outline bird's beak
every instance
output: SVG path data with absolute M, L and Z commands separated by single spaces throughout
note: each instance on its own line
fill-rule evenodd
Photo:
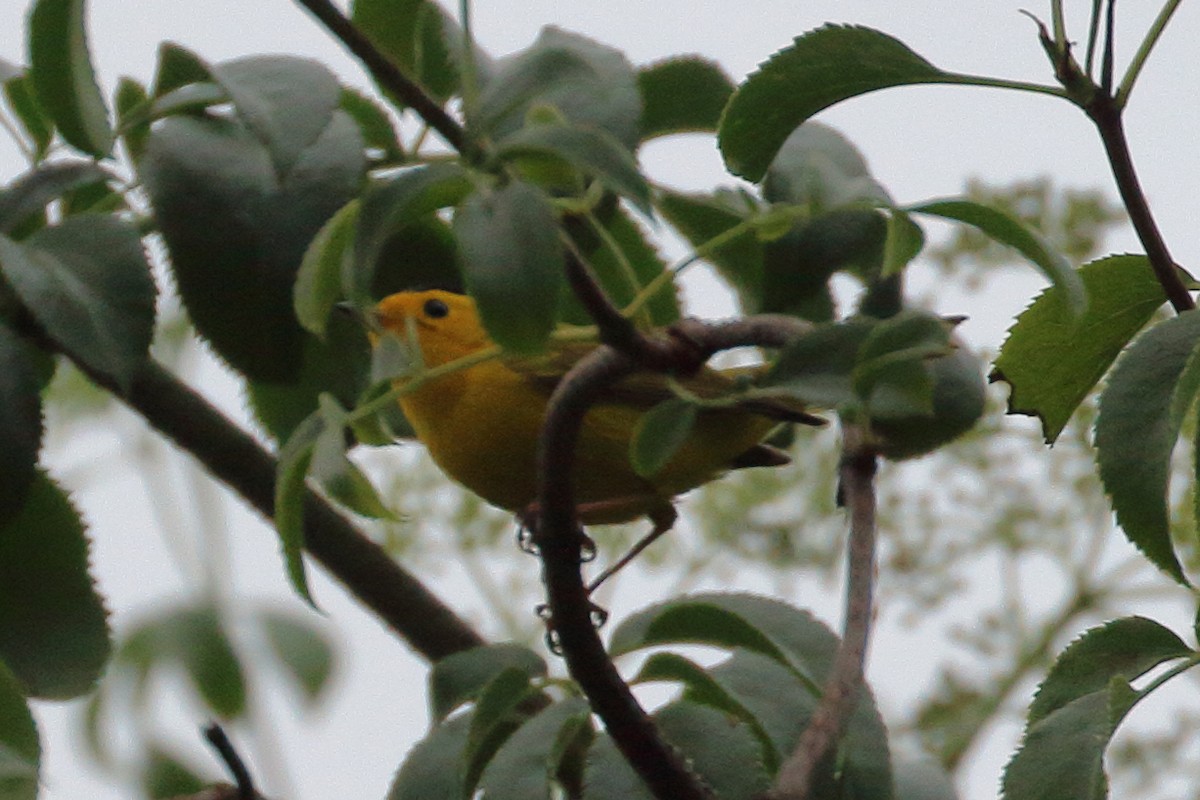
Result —
M 370 332 L 378 333 L 381 329 L 381 321 L 377 309 L 373 306 L 364 307 L 357 305 L 350 301 L 339 301 L 333 305 L 337 312 L 350 317 L 358 321 Z

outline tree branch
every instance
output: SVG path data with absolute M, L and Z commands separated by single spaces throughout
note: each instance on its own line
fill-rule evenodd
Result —
M 840 469 L 842 498 L 850 513 L 846 610 L 842 639 L 820 703 L 791 756 L 782 766 L 771 796 L 772 800 L 808 800 L 818 768 L 833 751 L 842 736 L 857 705 L 862 691 L 865 659 L 873 613 L 873 593 L 876 537 L 874 477 L 876 470 L 876 456 L 863 442 L 859 428 L 847 426 L 844 432 L 843 457 Z
M 602 346 L 575 365 L 559 383 L 551 398 L 539 442 L 539 515 L 534 540 L 541 556 L 551 615 L 550 627 L 565 657 L 571 676 L 578 682 L 623 755 L 656 797 L 662 800 L 709 800 L 712 796 L 689 767 L 681 754 L 664 740 L 612 663 L 593 625 L 592 606 L 580 571 L 582 538 L 577 521 L 571 479 L 575 448 L 586 412 L 604 389 L 635 369 L 635 362 L 610 346 Z
M 580 571 L 582 539 L 575 510 L 572 477 L 576 446 L 586 412 L 608 386 L 640 368 L 670 369 L 672 364 L 684 367 L 705 361 L 715 351 L 745 345 L 780 347 L 811 326 L 792 317 L 764 315 L 714 324 L 686 319 L 673 328 L 668 338 L 652 339 L 650 348 L 635 347 L 632 354 L 604 344 L 570 370 L 552 393 L 539 442 L 539 517 L 534 538 L 541 555 L 551 617 L 551 629 L 565 657 L 572 677 L 578 682 L 623 755 L 656 797 L 666 800 L 700 800 L 712 796 L 675 748 L 665 742 L 610 660 L 593 625 L 593 608 Z M 638 363 L 637 356 L 649 352 L 651 364 Z
M 310 490 L 305 493 L 304 523 L 305 549 L 397 635 L 430 661 L 485 643 L 481 636 L 432 594 L 418 579 L 398 565 L 386 552 L 357 529 L 323 499 Z M 126 393 L 112 378 L 71 359 L 89 378 L 123 401 L 155 428 L 201 462 L 214 476 L 226 484 L 269 520 L 273 517 L 277 460 L 218 410 L 150 358 L 134 376 Z
M 411 108 L 453 148 L 460 153 L 466 153 L 469 143 L 462 126 L 447 113 L 444 108 L 394 62 L 381 52 L 369 38 L 361 31 L 328 0 L 295 0 L 306 9 L 359 60 L 379 85 L 389 90 Z
M 1101 95 L 1084 109 L 1097 127 L 1119 192 L 1132 224 L 1145 250 L 1155 275 L 1176 312 L 1181 312 L 1195 308 L 1195 302 L 1181 278 L 1151 211 L 1134 167 L 1124 129 L 1121 110 L 1111 96 Z

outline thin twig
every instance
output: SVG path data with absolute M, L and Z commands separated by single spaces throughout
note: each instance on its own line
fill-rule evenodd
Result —
M 1151 211 L 1134 167 L 1124 129 L 1121 110 L 1112 97 L 1100 95 L 1085 109 L 1097 127 L 1120 195 L 1131 222 L 1145 250 L 1152 269 L 1176 312 L 1181 312 L 1195 308 L 1195 302 L 1184 283 Z
M 248 769 L 221 726 L 214 722 L 206 726 L 203 730 L 205 738 L 209 742 L 225 764 L 228 769 L 237 789 L 238 800 L 256 800 L 259 796 L 254 786 L 252 777 Z
M 666 800 L 687 800 L 712 797 L 707 787 L 694 775 L 681 755 L 659 736 L 657 729 L 611 662 L 593 625 L 593 608 L 580 571 L 581 538 L 573 498 L 572 476 L 576 445 L 586 412 L 608 386 L 645 365 L 631 354 L 605 344 L 576 364 L 559 383 L 549 401 L 547 414 L 539 442 L 539 517 L 535 537 L 541 555 L 551 617 L 551 631 L 563 653 L 572 677 L 578 682 L 623 755 L 656 797 Z M 687 319 L 674 327 L 672 336 L 656 341 L 655 366 L 665 370 L 689 366 L 699 357 L 701 363 L 716 351 L 738 346 L 780 347 L 811 327 L 796 318 L 765 315 L 712 324 Z
M 572 240 L 563 236 L 566 249 L 566 274 L 570 287 L 596 325 L 602 342 L 628 355 L 638 363 L 652 369 L 661 370 L 675 364 L 678 355 L 668 344 L 644 334 L 613 304 L 595 277 L 581 252 Z
M 623 353 L 603 345 L 575 365 L 560 382 L 552 395 L 539 443 L 539 518 L 534 535 L 542 561 L 550 608 L 552 632 L 564 654 L 571 676 L 578 682 L 623 755 L 656 797 L 662 800 L 707 800 L 713 796 L 694 774 L 678 751 L 666 743 L 611 661 L 593 625 L 592 607 L 580 570 L 582 536 L 577 523 L 571 478 L 575 449 L 585 413 L 605 388 L 634 370 L 636 364 Z
M 469 143 L 462 126 L 447 113 L 422 87 L 376 47 L 374 43 L 328 0 L 295 0 L 316 18 L 360 60 L 377 83 L 389 90 L 415 112 L 453 148 L 460 153 L 466 153 Z
M 874 477 L 876 469 L 876 456 L 863 446 L 859 429 L 848 425 L 844 433 L 844 452 L 840 473 L 842 496 L 850 514 L 846 608 L 842 640 L 826 683 L 821 701 L 792 754 L 782 767 L 771 795 L 772 800 L 808 800 L 819 767 L 825 763 L 841 738 L 858 703 L 863 686 L 864 666 L 872 619 L 876 535 Z

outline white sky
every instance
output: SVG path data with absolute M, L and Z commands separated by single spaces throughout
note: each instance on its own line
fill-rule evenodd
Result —
M 736 81 L 794 36 L 828 21 L 864 24 L 889 32 L 944 69 L 1043 82 L 1051 79 L 1032 24 L 1018 8 L 1049 17 L 1046 0 L 915 0 L 903 4 L 866 0 L 755 0 L 749 3 L 685 1 L 580 3 L 549 0 L 479 2 L 473 11 L 477 38 L 496 56 L 528 45 L 543 24 L 556 24 L 623 49 L 639 64 L 690 51 L 718 59 Z M 1111 187 L 1100 146 L 1084 116 L 1061 101 L 1022 93 L 942 87 L 890 90 L 851 101 L 819 117 L 841 129 L 864 152 L 876 176 L 901 203 L 958 193 L 969 175 L 1001 183 L 1048 173 L 1063 187 Z M 424 724 L 424 668 L 337 588 L 322 579 L 316 588 L 328 615 L 326 625 L 342 646 L 347 664 L 322 718 L 296 721 L 287 708 L 288 696 L 268 705 L 298 798 L 383 797 L 392 771 Z M 286 52 L 317 57 L 354 85 L 368 85 L 361 72 L 304 12 L 285 0 L 92 0 L 92 49 L 107 91 L 123 73 L 150 81 L 158 42 L 173 39 L 212 61 L 254 53 Z M 1200 68 L 1193 49 L 1200 30 L 1200 7 L 1185 3 L 1142 77 L 1127 119 L 1134 155 L 1162 229 L 1179 263 L 1195 267 L 1200 251 L 1193 206 L 1200 110 L 1195 98 Z M 96 545 L 96 568 L 120 626 L 186 591 L 155 531 L 161 524 L 142 503 L 148 486 L 126 470 L 109 470 L 77 499 L 92 524 Z M 72 708 L 39 705 L 46 760 L 46 798 L 90 797 L 100 800 L 129 796 L 111 787 L 100 787 L 74 749 Z M 239 506 L 229 510 L 237 592 L 248 597 L 277 598 L 297 610 L 283 583 L 273 534 Z M 649 146 L 642 160 L 655 179 L 690 189 L 728 182 L 710 138 L 688 137 Z M 995 348 L 1008 321 L 1041 285 L 1032 272 L 976 313 L 967 331 L 977 343 Z M 111 430 L 88 436 L 88 447 L 57 447 L 52 466 L 58 475 L 130 446 L 141 428 L 124 414 Z M 0 2 L 0 57 L 23 62 L 24 0 Z M 1118 65 L 1124 63 L 1159 3 L 1122 3 Z M 223 407 L 241 416 L 236 384 L 208 367 L 203 389 Z M 992 797 L 1003 753 L 970 778 L 968 798 Z M 0 182 L 22 169 L 14 147 L 0 139 Z M 725 308 L 711 285 L 700 282 L 690 296 L 698 308 Z M 1074 38 L 1081 41 L 1088 2 L 1072 0 Z M 1110 250 L 1137 250 L 1132 234 L 1122 234 Z M 173 734 L 193 750 L 192 732 L 182 727 Z M 289 790 L 268 786 L 267 792 L 281 798 Z M 202 512 L 174 509 L 184 519 Z

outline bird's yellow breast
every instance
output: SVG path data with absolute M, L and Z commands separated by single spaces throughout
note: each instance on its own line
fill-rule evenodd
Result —
M 516 512 L 524 511 L 536 500 L 537 446 L 550 392 L 545 376 L 536 377 L 524 366 L 499 356 L 424 382 L 399 398 L 400 405 L 418 437 L 443 472 L 493 505 Z M 702 484 L 729 468 L 737 457 L 761 441 L 776 422 L 739 408 L 701 410 L 689 436 L 667 464 L 649 479 L 638 475 L 630 464 L 630 442 L 639 419 L 652 405 L 670 394 L 665 390 L 649 394 L 630 380 L 623 393 L 621 385 L 586 414 L 576 447 L 574 481 L 581 522 L 588 524 L 619 522 L 662 511 L 675 495 Z M 470 298 L 438 291 L 393 294 L 377 306 L 379 325 L 405 338 L 415 335 L 427 368 L 443 366 L 491 347 Z

